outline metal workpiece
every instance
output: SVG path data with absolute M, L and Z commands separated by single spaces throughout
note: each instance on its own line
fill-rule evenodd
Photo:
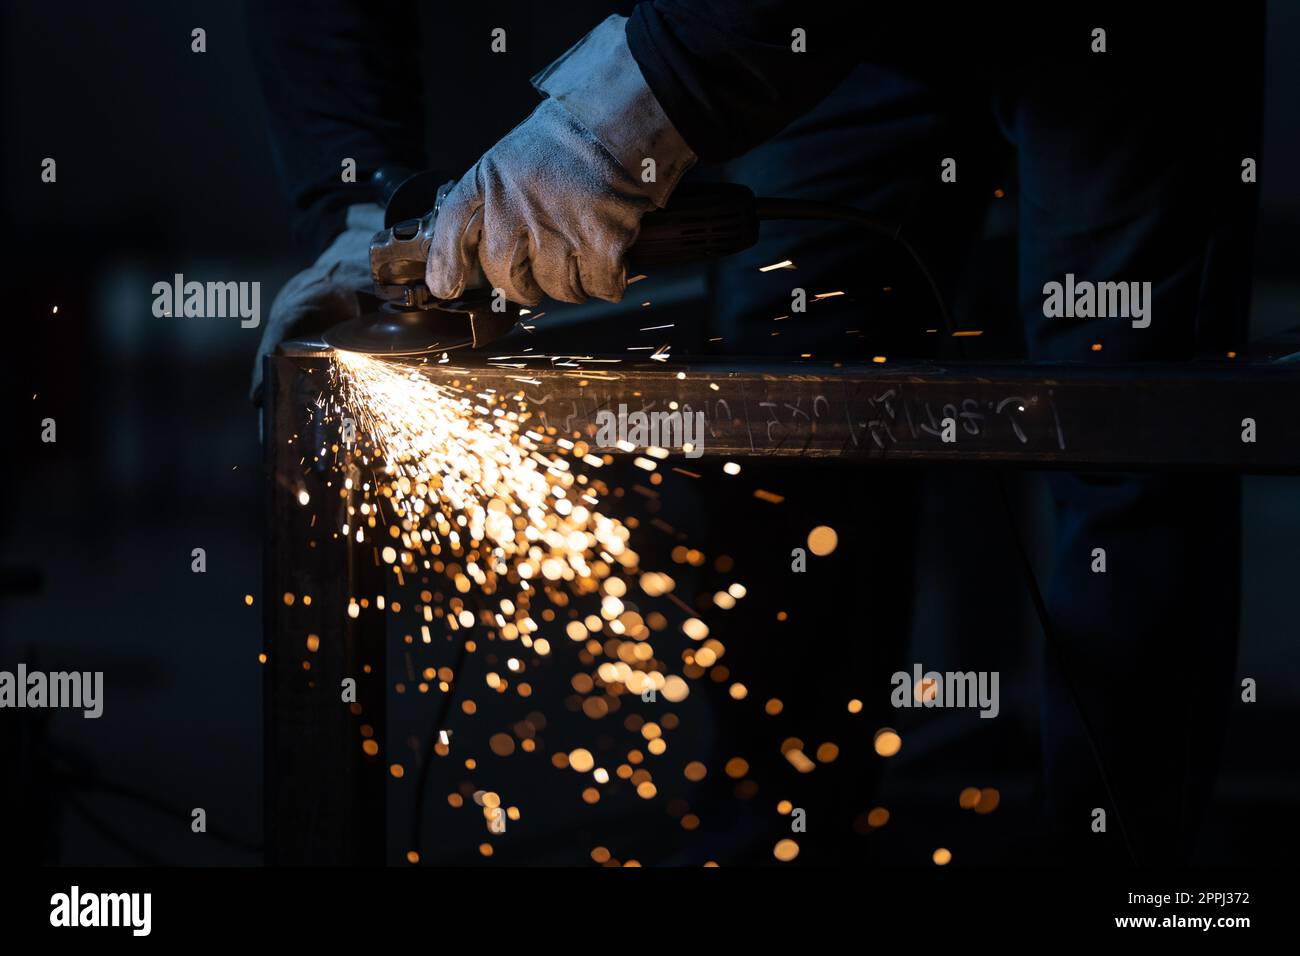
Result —
M 602 421 L 639 412 L 678 412 L 702 424 L 699 452 L 705 457 L 800 457 L 922 464 L 993 463 L 1012 466 L 1136 471 L 1197 468 L 1266 473 L 1300 471 L 1300 418 L 1294 412 L 1300 392 L 1300 364 L 1233 360 L 1141 365 L 990 363 L 819 363 L 811 361 L 629 362 L 614 357 L 512 354 L 460 351 L 411 363 L 432 381 L 471 393 L 522 394 L 542 426 L 554 426 L 561 437 L 597 439 Z M 275 361 L 289 365 L 325 354 L 317 343 L 289 343 Z M 600 451 L 619 454 L 618 445 L 596 446 Z
M 333 466 L 313 461 L 312 443 L 325 440 L 315 401 L 328 386 L 328 352 L 265 360 L 264 451 L 267 474 L 267 534 L 264 557 L 264 748 L 266 860 L 276 865 L 382 865 L 385 845 L 385 765 L 380 750 L 364 748 L 368 739 L 386 744 L 384 613 L 367 606 L 354 618 L 347 613 L 352 600 L 383 593 L 385 578 L 371 557 L 372 546 L 341 539 L 337 533 L 349 500 L 341 496 Z M 356 681 L 355 702 L 344 701 L 344 680 Z M 337 426 L 327 442 L 337 442 Z

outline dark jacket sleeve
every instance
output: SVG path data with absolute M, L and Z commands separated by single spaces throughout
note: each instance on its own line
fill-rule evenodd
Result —
M 412 0 L 249 0 L 245 6 L 251 50 L 264 93 L 275 165 L 291 206 L 294 237 L 319 254 L 344 227 L 347 206 L 374 200 L 368 177 L 379 165 L 392 164 L 420 170 L 424 164 L 424 118 L 416 10 Z M 347 157 L 357 161 L 356 183 L 342 182 L 343 162 Z
M 725 160 L 745 152 L 775 134 L 791 121 L 814 106 L 846 76 L 860 57 L 851 44 L 858 33 L 835 15 L 850 4 L 811 0 L 656 0 L 637 4 L 626 27 L 628 45 L 648 84 L 675 127 L 703 162 Z M 794 30 L 805 30 L 806 52 L 794 52 Z

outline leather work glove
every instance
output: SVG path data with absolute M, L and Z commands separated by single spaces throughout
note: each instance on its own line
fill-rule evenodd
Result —
M 532 306 L 544 296 L 578 304 L 591 296 L 618 302 L 626 286 L 624 256 L 637 237 L 643 214 L 663 205 L 696 156 L 665 115 L 629 51 L 624 30 L 627 18 L 612 15 L 532 81 L 547 97 L 528 118 L 491 148 L 446 195 L 439 207 L 426 270 L 426 284 L 436 298 L 460 298 L 477 259 L 490 286 L 502 290 L 509 300 Z M 645 170 L 653 159 L 653 177 Z
M 288 338 L 318 334 L 339 323 L 360 316 L 363 308 L 357 294 L 372 289 L 369 249 L 371 238 L 384 227 L 384 210 L 376 204 L 358 204 L 347 208 L 345 229 L 319 257 L 313 265 L 294 276 L 278 293 L 272 305 L 257 352 L 249 398 L 260 405 L 263 359 Z

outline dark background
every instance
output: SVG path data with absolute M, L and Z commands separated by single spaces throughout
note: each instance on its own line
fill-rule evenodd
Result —
M 261 333 L 230 319 L 155 319 L 151 312 L 153 283 L 173 276 L 261 281 L 263 320 L 278 286 L 307 262 L 291 245 L 237 3 L 118 4 L 53 2 L 4 4 L 0 12 L 4 162 L 0 207 L 5 237 L 3 359 L 6 479 L 0 505 L 0 665 L 106 671 L 106 715 L 94 722 L 69 713 L 0 712 L 4 765 L 0 780 L 0 842 L 34 861 L 96 864 L 154 859 L 182 863 L 253 863 L 257 851 L 189 832 L 188 809 L 205 807 L 211 828 L 256 845 L 261 830 L 261 565 L 263 492 L 257 419 L 247 397 L 251 360 Z M 1300 576 L 1300 499 L 1295 478 L 1245 479 L 1244 600 L 1239 675 L 1261 678 L 1261 703 L 1234 711 L 1222 777 L 1198 858 L 1205 862 L 1268 862 L 1283 851 L 1300 788 L 1295 742 L 1278 728 L 1295 725 L 1300 699 L 1293 593 Z M 933 475 L 931 502 L 945 501 L 944 534 L 934 535 L 938 506 L 919 518 L 914 660 L 938 659 L 937 647 L 966 642 L 1004 641 L 1007 673 L 1031 674 L 1038 641 L 1018 579 L 1001 573 L 981 516 L 990 509 L 951 475 Z M 937 717 L 912 736 L 886 781 L 887 803 L 940 810 L 962 785 L 997 783 L 1005 798 L 1001 817 L 965 862 L 1023 860 L 1037 772 L 1035 699 L 1004 671 L 1004 719 L 994 722 Z M 1293 92 L 1300 88 L 1300 7 L 1280 0 L 1269 4 L 1267 97 L 1253 327 L 1256 336 L 1300 324 L 1300 180 L 1300 131 Z M 1040 487 L 1026 480 L 1023 504 L 1040 554 L 1049 540 L 1050 517 Z M 116 780 L 184 813 L 180 819 L 136 799 L 88 786 Z M 80 782 L 46 776 L 44 758 L 53 754 Z M 40 162 L 46 155 L 58 160 L 58 184 L 40 183 Z M 86 810 L 130 838 L 128 848 L 88 821 Z M 206 28 L 208 53 L 190 53 L 190 29 Z M 38 441 L 45 416 L 58 421 L 58 444 Z M 207 549 L 207 574 L 190 573 L 194 547 Z M 468 141 L 465 163 L 490 143 Z

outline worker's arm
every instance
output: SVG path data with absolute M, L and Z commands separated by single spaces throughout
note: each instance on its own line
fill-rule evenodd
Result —
M 264 92 L 275 164 L 291 205 L 293 233 L 311 252 L 316 262 L 292 278 L 277 294 L 265 324 L 253 371 L 251 394 L 255 401 L 260 397 L 262 360 L 286 338 L 311 335 L 361 314 L 360 292 L 370 289 L 369 240 L 383 226 L 383 212 L 369 180 L 379 166 L 423 168 L 424 160 L 417 13 L 411 0 L 260 0 L 246 4 L 250 43 Z M 355 177 L 344 178 L 344 160 L 355 161 Z
M 578 303 L 591 296 L 618 302 L 627 284 L 624 261 L 647 211 L 665 205 L 683 174 L 700 159 L 732 156 L 772 135 L 831 90 L 851 67 L 851 56 L 833 47 L 836 32 L 821 0 L 775 3 L 765 0 L 694 0 L 690 3 L 639 4 L 632 20 L 612 15 L 533 80 L 547 99 L 524 121 L 488 151 L 451 190 L 440 205 L 425 278 L 434 296 L 454 299 L 463 292 L 477 260 L 490 284 L 514 301 L 534 305 L 544 296 Z M 815 53 L 800 50 L 796 29 L 824 45 Z
M 416 4 L 411 0 L 250 0 L 245 6 L 250 45 L 266 103 L 275 164 L 291 205 L 294 235 L 317 256 L 346 228 L 348 206 L 376 201 L 369 187 L 370 175 L 383 164 L 418 170 L 425 166 L 424 137 Z M 355 182 L 344 182 L 344 160 L 356 161 Z
M 814 106 L 840 83 L 870 45 L 889 31 L 879 19 L 871 23 L 875 34 L 864 37 L 856 27 L 860 21 L 846 13 L 847 3 L 816 0 L 656 0 L 637 4 L 626 26 L 627 44 L 650 90 L 671 121 L 702 161 L 713 162 L 732 158 L 760 144 Z
M 370 291 L 372 284 L 369 251 L 370 239 L 383 228 L 384 210 L 376 203 L 354 203 L 346 208 L 341 231 L 312 264 L 291 278 L 278 292 L 273 301 L 256 353 L 249 398 L 260 405 L 263 361 L 285 340 L 317 335 L 343 322 L 358 318 L 363 314 L 361 293 Z

